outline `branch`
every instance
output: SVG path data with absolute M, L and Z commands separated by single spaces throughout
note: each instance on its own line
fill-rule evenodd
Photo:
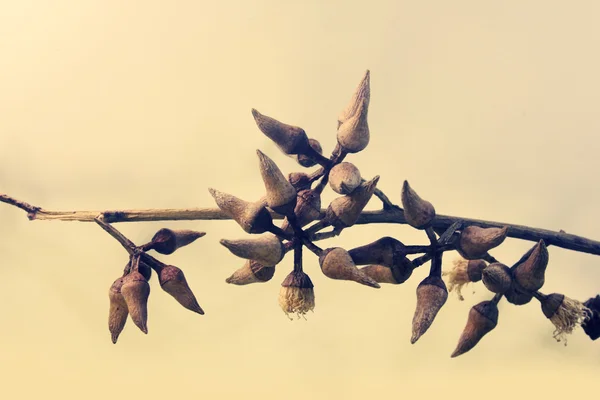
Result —
M 17 207 L 27 212 L 29 220 L 49 220 L 93 222 L 98 215 L 103 215 L 105 223 L 155 221 L 202 220 L 231 220 L 229 216 L 217 208 L 156 209 L 139 209 L 104 211 L 52 211 L 37 207 L 4 194 L 0 194 L 0 201 Z M 508 226 L 507 237 L 537 242 L 541 239 L 548 245 L 590 254 L 600 255 L 600 242 L 598 241 L 560 231 L 559 232 L 514 224 L 451 216 L 438 214 L 432 222 L 431 227 L 440 230 L 445 230 L 454 223 L 461 221 L 466 225 L 476 225 L 484 228 Z M 408 224 L 401 210 L 391 209 L 393 210 L 364 211 L 355 224 L 385 223 Z M 284 219 L 282 215 L 271 212 L 273 219 Z

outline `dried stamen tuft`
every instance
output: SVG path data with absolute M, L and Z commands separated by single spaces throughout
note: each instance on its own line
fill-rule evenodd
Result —
M 300 271 L 292 271 L 283 282 L 279 295 L 279 305 L 291 321 L 290 314 L 296 314 L 299 318 L 304 316 L 309 311 L 313 311 L 315 306 L 314 286 L 308 275 Z

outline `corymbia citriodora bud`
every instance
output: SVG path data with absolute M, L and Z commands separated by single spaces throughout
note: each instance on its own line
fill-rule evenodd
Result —
M 315 190 L 309 190 L 311 189 L 298 192 L 297 197 L 297 202 L 294 211 L 296 222 L 301 228 L 312 222 L 320 218 L 321 214 L 321 199 L 320 194 Z M 289 233 L 293 232 L 292 228 L 289 224 L 287 217 L 286 217 L 281 227 L 281 229 Z
M 483 301 L 472 307 L 469 313 L 466 325 L 459 339 L 458 344 L 451 356 L 453 358 L 461 355 L 469 351 L 488 333 L 496 327 L 498 320 L 498 313 L 499 315 L 497 304 L 493 301 Z
M 324 220 L 336 228 L 340 229 L 349 227 L 355 224 L 364 208 L 372 197 L 379 179 L 378 175 L 371 180 L 362 184 L 350 194 L 334 199 L 330 204 L 327 210 Z
M 301 271 L 292 271 L 285 279 L 282 283 L 279 295 L 279 304 L 285 314 L 289 317 L 289 314 L 296 314 L 299 316 L 303 316 L 309 311 L 313 311 L 315 306 L 314 286 L 308 275 Z
M 309 140 L 305 132 L 302 128 L 282 123 L 272 118 L 262 114 L 252 108 L 252 113 L 258 127 L 263 133 L 275 143 L 282 152 L 288 155 L 299 154 L 303 154 L 307 153 L 307 148 L 310 147 Z
M 182 270 L 176 266 L 166 265 L 160 269 L 159 276 L 159 282 L 162 289 L 169 294 L 185 308 L 199 314 L 204 315 L 204 311 L 200 306 L 195 296 L 189 286 Z
M 266 201 L 258 201 L 253 203 L 242 200 L 232 195 L 209 188 L 209 190 L 219 208 L 225 213 L 235 220 L 242 228 L 246 233 L 263 233 L 269 231 L 273 226 L 273 221 L 271 215 L 266 208 Z
M 310 189 L 311 185 L 310 177 L 306 174 L 301 172 L 293 172 L 288 175 L 288 180 L 293 187 L 294 187 L 297 192 L 304 190 Z
M 359 170 L 354 164 L 347 162 L 341 162 L 332 168 L 329 174 L 329 182 L 330 186 L 336 193 L 344 195 L 352 193 L 362 182 L 362 178 Z
M 488 251 L 500 245 L 506 238 L 508 227 L 498 228 L 483 228 L 473 225 L 471 225 L 466 227 L 461 231 L 458 243 L 457 250 L 461 256 L 467 259 L 478 259 L 484 257 Z
M 319 257 L 319 261 L 323 274 L 331 279 L 342 280 L 350 280 L 370 287 L 379 288 L 380 286 L 376 281 L 357 268 L 347 251 L 338 247 L 325 249 Z
M 275 268 L 274 266 L 266 266 L 253 260 L 247 260 L 242 267 L 235 271 L 230 277 L 226 279 L 227 283 L 238 285 L 245 285 L 253 283 L 267 282 L 274 276 Z
M 550 320 L 555 327 L 553 337 L 559 342 L 564 341 L 565 346 L 567 343 L 567 339 L 566 335 L 571 334 L 575 328 L 592 316 L 592 311 L 587 308 L 584 304 L 576 300 L 567 297 L 562 294 L 557 293 L 553 293 L 549 295 L 538 293 L 537 296 L 541 304 L 542 311 L 546 317 Z
M 167 255 L 172 253 L 179 248 L 187 245 L 204 236 L 206 232 L 201 232 L 190 230 L 172 230 L 167 228 L 163 228 L 156 232 L 149 243 L 145 246 L 148 250 L 153 249 L 159 253 Z
M 585 333 L 593 340 L 600 338 L 600 294 L 583 303 L 585 307 L 589 310 L 588 314 L 589 318 L 582 323 L 582 327 Z
M 350 153 L 358 153 L 366 148 L 370 140 L 370 132 L 368 124 L 368 102 L 363 100 L 359 105 L 356 113 L 340 125 L 337 132 L 337 139 L 338 143 L 345 152 Z
M 396 253 L 400 253 L 404 255 L 405 247 L 400 241 L 392 237 L 387 236 L 379 239 L 371 243 L 351 249 L 348 252 L 356 265 L 381 264 L 390 267 L 394 264 L 394 257 Z
M 390 267 L 383 265 L 376 264 L 372 264 L 364 267 L 360 268 L 360 272 L 361 271 L 375 281 L 379 283 L 396 284 L 401 283 L 396 280 L 393 275 L 392 270 Z
M 525 292 L 518 288 L 514 279 L 514 274 L 513 276 L 513 284 L 509 290 L 504 293 L 504 295 L 508 302 L 514 305 L 523 305 L 528 303 L 532 300 L 533 296 L 531 293 Z
M 432 276 L 430 275 L 421 282 L 416 289 L 417 299 L 416 308 L 412 323 L 412 332 L 411 343 L 413 344 L 429 329 L 438 313 L 448 298 L 448 292 L 444 282 L 439 276 Z
M 307 168 L 311 167 L 317 164 L 317 161 L 309 154 L 299 154 L 293 156 L 300 165 Z M 317 153 L 322 154 L 322 148 L 318 140 L 311 138 L 310 137 L 309 142 L 310 147 Z
M 451 293 L 455 288 L 459 300 L 463 302 L 464 298 L 461 293 L 463 287 L 469 283 L 482 280 L 482 271 L 488 265 L 483 259 L 467 260 L 461 257 L 460 257 L 453 261 L 453 268 L 449 271 L 444 271 L 442 275 L 444 276 L 448 276 L 448 289 Z
M 297 199 L 296 200 L 297 192 L 277 166 L 271 159 L 259 150 L 257 150 L 260 170 L 266 190 L 266 198 L 267 204 L 271 209 L 280 214 L 285 215 L 292 213 L 295 207 Z
M 368 109 L 370 98 L 370 72 L 371 71 L 367 70 L 364 75 L 359 84 L 355 90 L 349 102 L 344 110 L 339 114 L 338 119 L 338 128 L 352 116 L 358 113 L 359 107 L 363 102 Z
M 436 214 L 433 205 L 429 202 L 421 198 L 412 188 L 406 179 L 403 184 L 401 198 L 404 210 L 404 215 L 407 222 L 413 227 L 417 229 L 423 229 L 427 228 L 435 217 Z
M 148 316 L 147 311 L 147 303 L 150 292 L 150 287 L 148 282 L 140 272 L 133 270 L 123 278 L 123 283 L 121 289 L 121 293 L 127 305 L 128 310 L 132 320 L 139 329 L 146 334 L 148 333 L 147 324 L 147 320 Z
M 482 272 L 482 279 L 483 283 L 488 290 L 494 293 L 502 294 L 506 292 L 510 289 L 512 284 L 511 271 L 506 265 L 496 262 L 488 265 Z
M 549 255 L 545 244 L 543 240 L 540 240 L 527 259 L 515 267 L 513 271 L 514 278 L 521 287 L 532 292 L 540 289 L 543 285 L 545 281 L 545 272 L 549 259 Z
M 123 283 L 123 278 L 121 277 L 114 281 L 109 290 L 109 316 L 108 323 L 112 341 L 115 345 L 120 334 L 123 330 L 129 314 L 126 302 L 121 292 L 121 290 Z
M 257 238 L 248 239 L 230 240 L 223 239 L 219 242 L 234 254 L 239 257 L 256 261 L 264 265 L 271 266 L 277 265 L 283 258 L 286 252 L 283 244 L 274 234 L 266 233 Z

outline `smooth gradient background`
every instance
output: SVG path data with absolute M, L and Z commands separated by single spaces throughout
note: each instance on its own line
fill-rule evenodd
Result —
M 260 149 L 274 159 L 285 173 L 302 170 L 259 133 L 250 111 L 253 107 L 284 122 L 303 127 L 329 154 L 335 145 L 336 120 L 366 69 L 371 69 L 370 144 L 364 152 L 348 157 L 367 179 L 381 174 L 379 186 L 398 204 L 404 178 L 441 213 L 523 224 L 598 238 L 600 94 L 600 4 L 595 1 L 261 1 L 18 1 L 3 1 L 0 6 L 0 191 L 51 210 L 142 208 L 215 206 L 207 188 L 213 187 L 252 201 L 264 194 L 255 149 Z M 188 398 L 227 399 L 544 398 L 593 397 L 600 364 L 600 346 L 577 329 L 565 347 L 552 338 L 553 328 L 535 300 L 521 308 L 501 302 L 499 324 L 474 350 L 456 359 L 450 358 L 471 306 L 490 297 L 481 284 L 466 289 L 463 303 L 452 294 L 429 332 L 415 346 L 409 343 L 417 283 L 428 273 L 420 268 L 406 284 L 375 289 L 324 278 L 313 255 L 305 254 L 305 269 L 315 283 L 316 309 L 306 320 L 289 321 L 277 305 L 278 288 L 292 265 L 289 255 L 280 265 L 272 282 L 237 288 L 223 280 L 244 263 L 218 244 L 219 239 L 246 237 L 233 221 L 202 221 L 117 224 L 118 228 L 140 245 L 161 227 L 198 229 L 208 233 L 192 245 L 161 259 L 183 268 L 207 315 L 199 316 L 184 309 L 160 289 L 154 276 L 149 304 L 149 334 L 145 337 L 129 320 L 117 345 L 112 345 L 107 327 L 108 289 L 128 260 L 118 243 L 93 223 L 28 221 L 23 211 L 0 203 L 0 392 L 3 399 L 145 399 Z M 545 292 L 560 292 L 583 301 L 600 292 L 600 258 L 551 247 Z M 409 244 L 427 243 L 426 235 L 402 225 L 357 226 L 320 245 L 351 248 L 390 234 Z M 492 254 L 510 265 L 534 243 L 509 239 Z M 329 189 L 323 199 L 325 207 L 334 196 Z M 444 257 L 448 268 L 456 253 Z M 381 207 L 375 199 L 367 208 Z

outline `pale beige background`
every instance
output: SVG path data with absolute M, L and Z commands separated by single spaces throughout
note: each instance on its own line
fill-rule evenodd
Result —
M 397 203 L 404 178 L 441 213 L 520 223 L 600 238 L 597 226 L 600 198 L 597 178 L 600 89 L 600 5 L 595 1 L 222 1 L 3 1 L 0 10 L 0 191 L 51 209 L 97 209 L 213 206 L 207 187 L 214 187 L 251 200 L 263 195 L 255 149 L 264 150 L 287 173 L 301 168 L 283 155 L 256 129 L 250 108 L 303 127 L 330 152 L 335 144 L 336 119 L 367 67 L 372 72 L 371 143 L 363 153 L 349 157 L 367 178 L 381 174 L 380 187 Z M 410 326 L 415 303 L 414 289 L 427 272 L 423 267 L 407 284 L 378 290 L 323 278 L 315 258 L 307 254 L 306 269 L 315 283 L 317 309 L 304 320 L 290 322 L 279 308 L 276 297 L 291 260 L 286 258 L 269 284 L 241 287 L 226 285 L 224 279 L 243 263 L 218 244 L 220 238 L 245 237 L 234 222 L 130 223 L 117 226 L 139 244 L 161 226 L 207 230 L 207 237 L 165 259 L 183 268 L 207 315 L 201 317 L 179 307 L 153 280 L 147 337 L 129 321 L 117 345 L 112 345 L 107 327 L 107 289 L 126 263 L 126 252 L 94 223 L 28 222 L 22 211 L 0 204 L 0 396 L 6 399 L 247 398 L 251 399 L 468 398 L 556 398 L 591 395 L 600 366 L 600 345 L 577 330 L 566 347 L 553 341 L 552 329 L 535 301 L 520 308 L 501 302 L 499 326 L 471 352 L 457 359 L 449 359 L 472 305 L 489 297 L 479 284 L 460 302 L 452 295 L 430 331 L 415 345 L 410 345 Z M 559 291 L 582 300 L 600 292 L 600 258 L 552 248 L 545 292 Z M 390 234 L 412 244 L 427 242 L 424 234 L 402 226 L 355 227 L 329 243 L 349 248 Z M 493 254 L 512 264 L 532 243 L 509 240 Z

